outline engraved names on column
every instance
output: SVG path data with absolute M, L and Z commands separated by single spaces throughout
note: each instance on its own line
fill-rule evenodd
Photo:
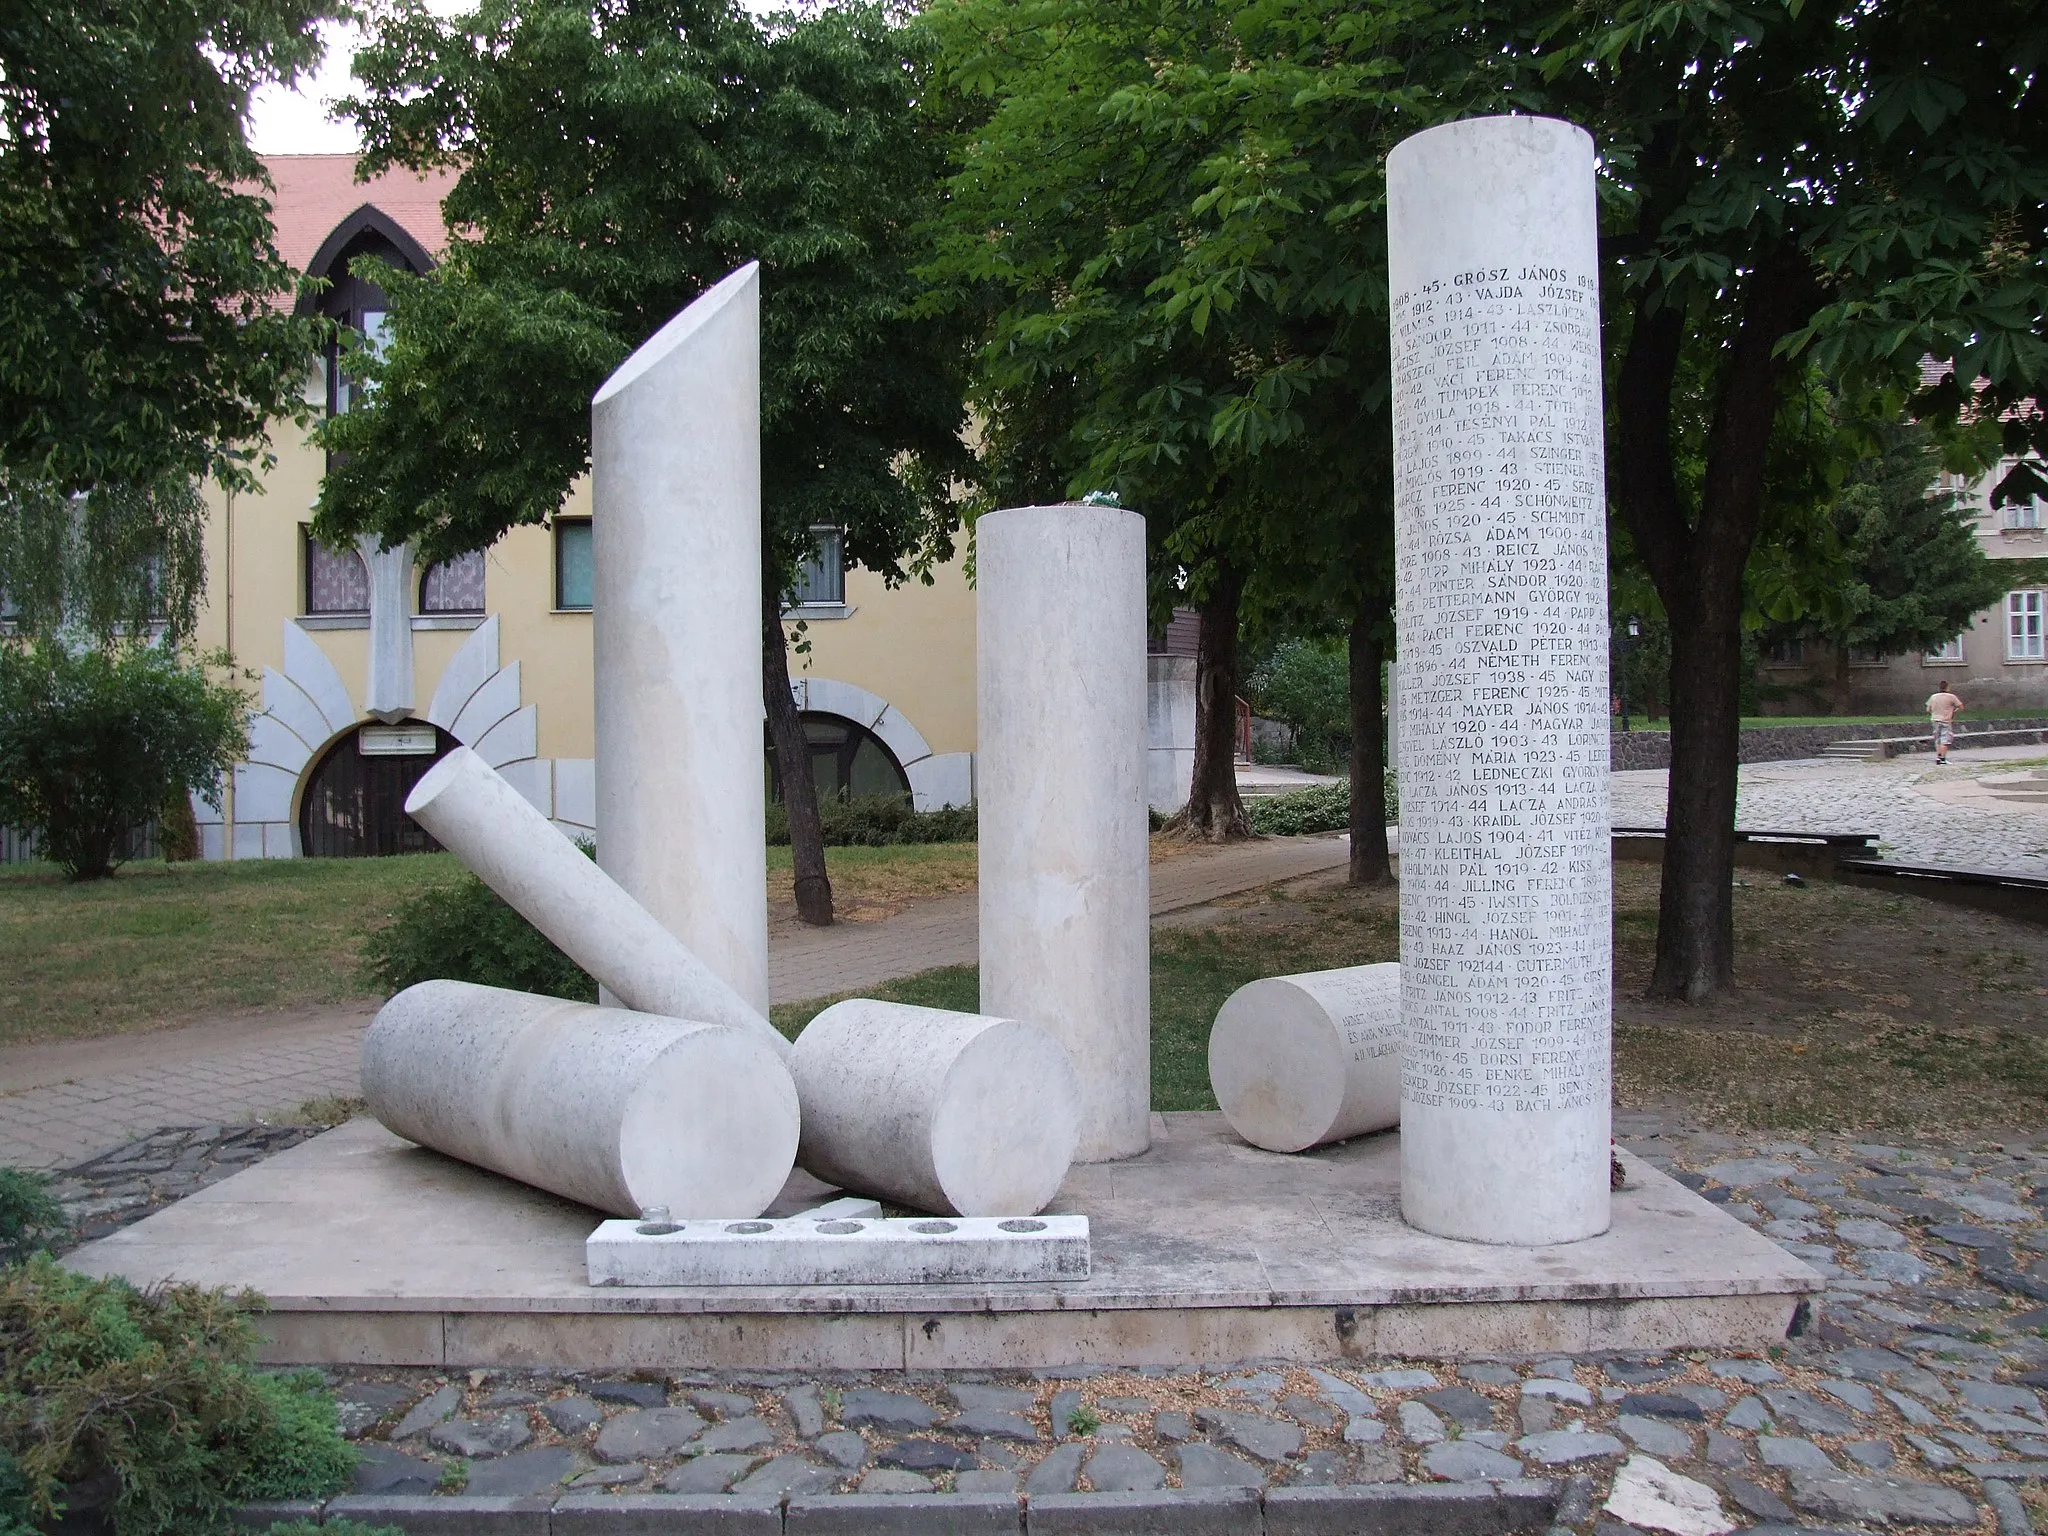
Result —
M 1404 666 L 1403 965 L 1411 977 L 1405 1092 L 1414 1102 L 1503 1111 L 1578 1107 L 1607 1092 L 1607 1038 L 1583 1039 L 1586 1013 L 1608 1009 L 1605 920 L 1558 897 L 1595 893 L 1604 907 L 1608 865 L 1605 550 L 1578 526 L 1602 515 L 1596 287 L 1590 274 L 1510 263 L 1437 276 L 1393 297 L 1399 502 L 1400 652 Z

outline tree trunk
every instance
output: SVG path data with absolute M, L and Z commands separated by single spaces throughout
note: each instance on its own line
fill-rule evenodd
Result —
M 1380 885 L 1392 880 L 1384 810 L 1385 753 L 1382 679 L 1383 649 L 1376 636 L 1376 625 L 1382 615 L 1362 611 L 1353 618 L 1349 640 L 1349 701 L 1351 734 L 1349 883 L 1353 885 Z
M 1694 1002 L 1708 1000 L 1734 980 L 1732 880 L 1740 721 L 1742 576 L 1760 524 L 1769 446 L 1778 406 L 1782 365 L 1774 346 L 1812 311 L 1821 297 L 1803 255 L 1789 242 L 1759 253 L 1717 386 L 1696 519 L 1688 520 L 1675 471 L 1673 397 L 1688 318 L 1675 308 L 1638 309 L 1616 388 L 1616 496 L 1670 618 L 1672 752 L 1656 958 L 1649 994 Z
M 1850 647 L 1846 641 L 1837 639 L 1834 647 L 1835 675 L 1834 700 L 1834 713 L 1845 716 L 1851 713 L 1852 703 Z
M 833 898 L 825 861 L 822 827 L 811 757 L 790 684 L 786 637 L 781 620 L 783 572 L 763 569 L 763 698 L 790 832 L 796 903 L 800 921 L 819 927 L 833 924 Z
M 1250 837 L 1251 831 L 1234 773 L 1236 684 L 1238 680 L 1238 611 L 1244 585 L 1243 574 L 1224 564 L 1207 599 L 1200 606 L 1194 762 L 1188 803 L 1169 823 L 1174 829 L 1215 842 Z
M 1656 960 L 1649 991 L 1653 994 L 1693 1002 L 1705 1000 L 1734 981 L 1732 886 L 1740 720 L 1740 586 L 1732 603 L 1705 596 L 1681 623 L 1674 612 L 1671 677 L 1671 756 Z

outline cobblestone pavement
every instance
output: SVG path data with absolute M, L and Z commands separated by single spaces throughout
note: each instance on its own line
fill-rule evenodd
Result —
M 152 1033 L 0 1049 L 0 1166 L 59 1168 L 159 1125 L 240 1122 L 285 1113 L 311 1098 L 357 1095 L 360 1040 L 375 1005 L 365 1004 L 300 1014 L 227 1020 Z M 972 894 L 917 905 L 892 918 L 778 936 L 770 943 L 771 992 L 779 1002 L 853 991 L 940 966 L 975 963 L 978 945 L 978 905 Z M 1153 870 L 1152 905 L 1155 915 L 1178 912 L 1246 890 L 1343 866 L 1349 853 L 1343 836 L 1275 839 L 1191 853 L 1161 863 Z
M 1978 803 L 1948 803 L 1922 791 L 1921 784 L 1940 785 L 1942 777 L 1997 770 L 1996 760 L 1974 761 L 1976 754 L 1957 753 L 1949 769 L 1935 770 L 1930 757 L 1869 763 L 1847 760 L 1813 759 L 1745 765 L 1740 769 L 1737 826 L 1752 830 L 1877 833 L 1884 856 L 1894 860 L 2048 875 L 2048 818 L 2036 811 Z M 1613 823 L 1618 826 L 1660 826 L 1664 824 L 1668 781 L 1667 770 L 1636 770 L 1613 774 Z
M 1799 1336 L 1764 1354 L 1672 1354 L 1463 1362 L 1400 1359 L 1165 1368 L 923 1373 L 431 1371 L 360 1368 L 329 1372 L 347 1434 L 360 1444 L 359 1493 L 521 1495 L 574 1492 L 808 1495 L 851 1492 L 1028 1494 L 1570 1477 L 1553 1536 L 1664 1531 L 1964 1530 L 2022 1536 L 2048 1511 L 2048 1259 L 2048 1137 L 2043 1144 L 1891 1145 L 1830 1138 L 1763 1142 L 1670 1127 L 1653 1114 L 1623 1114 L 1616 1125 L 1623 1143 L 1820 1269 L 1830 1283 Z M 90 1171 L 100 1192 L 127 1169 L 205 1163 L 190 1140 L 146 1142 Z M 224 1130 L 217 1143 L 246 1159 L 275 1148 Z

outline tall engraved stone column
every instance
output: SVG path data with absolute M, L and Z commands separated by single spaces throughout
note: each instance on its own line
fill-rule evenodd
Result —
M 1429 1233 L 1480 1241 L 1537 1246 L 1594 1236 L 1609 1226 L 1611 978 L 1605 514 L 1593 141 L 1575 125 L 1538 117 L 1492 117 L 1447 124 L 1407 139 L 1387 158 L 1395 416 L 1398 649 L 1401 663 L 1402 1191 L 1406 1220 Z
M 761 659 L 761 549 L 758 266 L 749 263 L 701 295 L 623 363 L 594 396 L 592 408 L 595 726 L 598 856 L 604 871 L 755 1009 L 765 1014 L 768 1004 Z
M 1096 1163 L 1143 1153 L 1150 1139 L 1149 848 L 1146 785 L 1147 660 L 1144 518 L 1105 506 L 1061 505 L 992 511 L 976 522 L 980 987 L 982 1013 L 1040 1025 L 1064 1046 L 1080 1079 L 1083 1110 L 1075 1161 Z

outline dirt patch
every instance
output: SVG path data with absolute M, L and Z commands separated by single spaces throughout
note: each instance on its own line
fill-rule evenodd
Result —
M 1704 1121 L 1744 1129 L 1894 1130 L 1941 1138 L 1990 1127 L 2041 1124 L 2048 1095 L 2048 931 L 1985 913 L 1819 882 L 1793 888 L 1762 874 L 1741 874 L 1734 889 L 1739 986 L 1725 997 L 1699 1006 L 1644 999 L 1654 955 L 1658 874 L 1654 867 L 1621 865 L 1615 875 L 1616 1102 L 1627 1109 L 1682 1104 Z

